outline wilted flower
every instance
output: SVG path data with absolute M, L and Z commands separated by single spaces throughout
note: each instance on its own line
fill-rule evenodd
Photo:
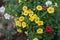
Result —
M 46 5 L 42 5 L 43 9 L 47 9 L 47 6 Z

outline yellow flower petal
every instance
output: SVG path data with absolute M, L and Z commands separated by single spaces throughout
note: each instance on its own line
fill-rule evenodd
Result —
M 16 26 L 22 27 L 21 26 L 21 22 L 19 21 L 17 21 L 15 22 Z
M 28 35 L 28 31 L 25 31 L 25 34 Z
M 22 15 L 27 16 L 28 15 L 28 11 L 27 10 L 23 12 L 22 11 Z
M 33 15 L 34 19 L 38 18 L 39 17 L 35 14 Z
M 34 17 L 32 15 L 29 19 L 30 21 L 34 21 Z
M 37 29 L 37 33 L 40 34 L 44 33 L 43 32 L 43 30 L 44 29 L 41 28 Z
M 58 7 L 58 4 L 56 2 L 54 6 L 57 7 Z
M 54 13 L 54 8 L 53 7 L 49 7 L 47 10 L 47 12 L 51 14 Z
M 32 10 L 28 10 L 29 12 L 29 16 L 31 17 L 32 16 L 34 12 Z
M 22 28 L 26 28 L 27 26 L 28 25 L 24 22 L 22 22 Z
M 37 10 L 41 11 L 43 9 L 42 6 L 38 5 L 36 8 Z
M 38 38 L 34 38 L 33 40 L 40 40 Z
M 18 3 L 21 3 L 23 1 L 19 0 L 18 1 Z
M 17 32 L 21 33 L 23 31 L 21 29 L 17 29 Z
M 27 10 L 27 6 L 23 6 L 22 10 L 23 8 L 23 11 Z
M 35 19 L 35 23 L 38 23 L 40 21 L 39 17 L 36 17 Z
M 20 16 L 19 19 L 19 21 L 24 21 L 24 16 Z
M 43 21 L 38 21 L 37 25 L 38 23 L 38 26 L 43 25 Z

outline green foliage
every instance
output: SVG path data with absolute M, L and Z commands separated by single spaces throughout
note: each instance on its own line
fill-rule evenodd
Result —
M 55 7 L 55 13 L 53 14 L 49 14 L 45 11 L 47 10 L 40 11 L 42 12 L 35 10 L 32 9 L 36 9 L 34 8 L 38 5 L 42 5 L 46 3 L 45 2 L 48 0 L 42 0 L 44 1 L 40 0 L 22 0 L 22 2 L 18 4 L 18 1 L 16 0 L 6 0 L 6 5 L 5 6 L 6 8 L 6 12 L 14 16 L 15 16 L 16 13 L 18 16 L 21 16 L 22 8 L 25 4 L 29 9 L 33 10 L 38 16 L 40 19 L 44 21 L 44 25 L 43 26 L 39 26 L 41 27 L 45 30 L 45 26 L 47 25 L 51 25 L 53 29 L 54 30 L 50 33 L 46 33 L 46 31 L 44 31 L 45 32 L 41 35 L 39 35 L 34 31 L 36 30 L 38 26 L 33 22 L 31 22 L 27 19 L 30 18 L 28 16 L 24 18 L 26 19 L 24 21 L 29 24 L 29 26 L 25 29 L 28 31 L 29 31 L 28 39 L 29 37 L 30 39 L 31 40 L 35 37 L 39 37 L 37 38 L 45 40 L 49 40 L 53 39 L 53 38 L 57 31 L 58 35 L 60 35 L 60 3 L 59 5 L 60 0 L 50 0 L 53 2 L 53 6 L 55 2 L 58 2 L 58 7 Z M 28 22 L 29 22 L 30 23 L 28 23 Z M 32 28 L 32 26 L 33 26 L 33 27 Z M 17 28 L 16 27 L 16 29 L 17 29 Z

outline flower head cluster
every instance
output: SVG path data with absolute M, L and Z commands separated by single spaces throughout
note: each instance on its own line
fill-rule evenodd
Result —
M 31 3 L 27 2 L 25 6 L 24 4 L 21 9 L 22 9 L 21 12 L 21 13 L 20 17 L 16 17 L 15 22 L 16 27 L 18 27 L 17 30 L 17 32 L 22 32 L 22 29 L 26 28 L 27 31 L 23 32 L 27 35 L 28 35 L 28 38 L 29 36 L 31 40 L 40 40 L 40 36 L 41 38 L 46 37 L 44 38 L 48 37 L 47 32 L 48 34 L 52 32 L 53 32 L 53 28 L 52 27 L 54 26 L 49 25 L 50 23 L 50 19 L 49 21 L 50 15 L 51 15 L 55 13 L 55 7 L 57 7 L 57 3 L 54 4 L 54 6 L 52 1 L 46 1 L 45 4 L 41 5 L 43 4 L 39 4 L 37 1 L 37 4 L 30 7 L 31 6 L 27 5 Z M 34 0 L 33 5 L 34 3 L 35 2 L 36 3 Z M 43 35 L 47 34 L 46 35 L 46 36 Z M 26 1 L 25 0 L 25 2 L 26 2 Z M 18 16 L 18 15 L 17 14 L 17 16 Z

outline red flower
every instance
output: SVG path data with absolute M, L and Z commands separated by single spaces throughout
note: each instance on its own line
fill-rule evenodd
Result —
M 51 32 L 52 31 L 52 27 L 48 25 L 46 27 L 46 32 Z

